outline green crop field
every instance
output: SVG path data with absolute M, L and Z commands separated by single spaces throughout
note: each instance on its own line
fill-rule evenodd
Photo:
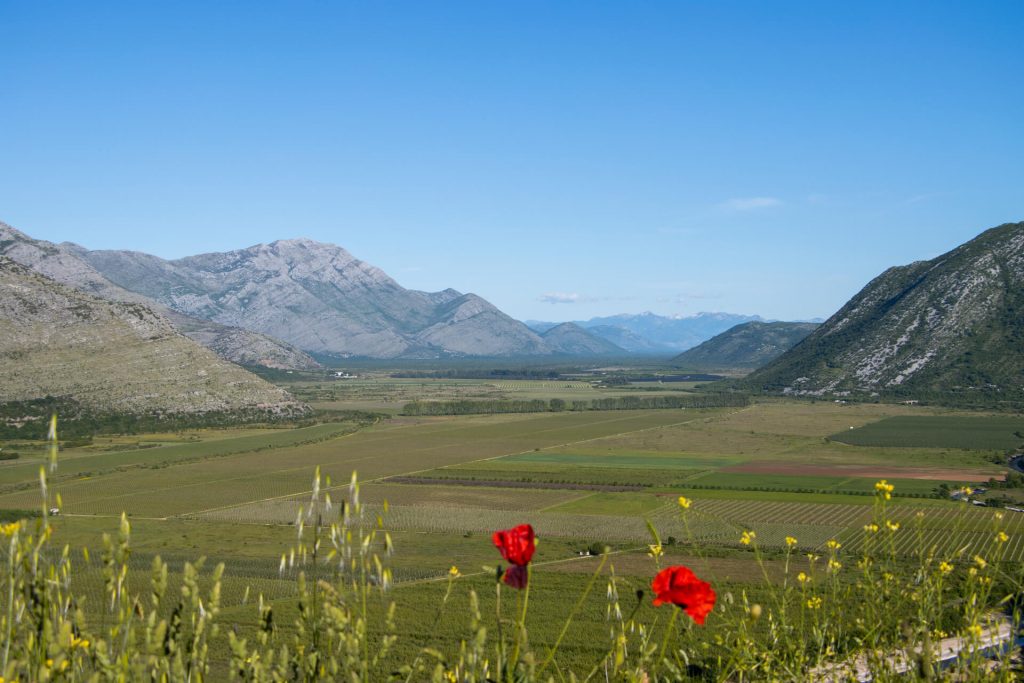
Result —
M 859 446 L 882 446 L 975 449 L 1013 449 L 1024 445 L 1024 417 L 997 416 L 971 417 L 943 415 L 939 416 L 901 416 L 888 418 L 829 436 L 833 440 Z
M 697 463 L 693 459 L 662 454 L 643 455 L 627 453 L 608 455 L 597 455 L 560 452 L 556 453 L 538 452 L 510 456 L 505 460 L 510 463 L 528 462 L 533 463 L 555 463 L 573 466 L 588 466 L 639 469 L 643 468 L 664 469 L 692 469 Z
M 873 494 L 877 479 L 862 477 L 789 475 L 783 474 L 759 474 L 716 471 L 691 477 L 685 482 L 689 486 L 699 488 L 704 487 L 727 488 L 754 490 L 779 490 L 803 492 L 829 492 Z M 899 494 L 929 495 L 934 493 L 941 481 L 935 480 L 891 477 L 891 482 L 898 486 Z

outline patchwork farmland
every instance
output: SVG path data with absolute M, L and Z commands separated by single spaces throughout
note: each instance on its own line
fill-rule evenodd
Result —
M 498 561 L 489 534 L 517 523 L 532 523 L 541 540 L 536 563 L 538 583 L 573 591 L 599 561 L 587 553 L 607 547 L 617 575 L 641 588 L 651 575 L 652 528 L 661 541 L 665 559 L 700 563 L 709 578 L 755 590 L 765 571 L 774 576 L 793 537 L 800 552 L 822 554 L 833 540 L 853 559 L 866 543 L 884 542 L 902 557 L 928 551 L 968 556 L 988 551 L 996 527 L 1008 536 L 1002 551 L 1006 559 L 1024 562 L 1024 514 L 1009 512 L 998 522 L 991 511 L 935 496 L 936 490 L 1001 477 L 1006 470 L 999 460 L 1006 423 L 906 406 L 817 404 L 767 401 L 740 408 L 576 412 L 435 417 L 360 417 L 292 430 L 214 430 L 113 439 L 66 449 L 50 485 L 48 504 L 61 507 L 54 524 L 59 542 L 97 551 L 124 511 L 140 539 L 131 560 L 143 577 L 156 554 L 168 561 L 172 580 L 179 580 L 185 562 L 205 555 L 208 563 L 225 562 L 230 579 L 223 587 L 223 608 L 237 620 L 252 620 L 247 604 L 259 595 L 288 611 L 295 584 L 290 572 L 281 573 L 282 557 L 294 543 L 297 520 L 310 504 L 315 469 L 322 473 L 320 518 L 331 520 L 351 497 L 350 476 L 357 471 L 365 525 L 383 524 L 394 538 L 395 597 L 403 614 L 424 616 L 412 596 L 446 577 L 453 563 L 474 582 Z M 0 464 L 0 512 L 39 509 L 38 469 L 45 452 L 26 450 L 24 458 Z M 874 484 L 881 477 L 896 485 L 888 517 L 900 527 L 869 539 L 863 529 L 875 519 Z M 96 605 L 102 595 L 103 572 L 94 559 L 80 562 L 73 580 Z M 365 395 L 346 403 L 330 396 L 329 409 L 366 408 Z M 954 422 L 945 442 L 926 426 L 933 420 Z M 960 435 L 965 423 L 980 435 L 977 447 L 967 447 Z M 867 444 L 840 442 L 837 435 L 874 433 Z M 762 565 L 740 538 L 753 531 Z M 680 495 L 694 502 L 684 516 L 676 500 Z M 590 391 L 581 382 L 557 391 Z M 381 385 L 376 401 L 396 390 Z M 536 614 L 544 622 L 546 605 L 539 603 Z M 528 391 L 543 391 L 543 383 L 533 382 Z

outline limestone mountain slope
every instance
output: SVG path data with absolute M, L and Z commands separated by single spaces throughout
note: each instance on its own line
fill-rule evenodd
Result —
M 457 355 L 498 356 L 548 354 L 552 351 L 536 333 L 477 296 L 449 289 L 433 293 L 405 289 L 381 270 L 355 258 L 343 248 L 306 239 L 290 239 L 224 253 L 204 254 L 171 261 L 133 251 L 87 251 L 81 256 L 100 273 L 122 288 L 144 295 L 180 313 L 271 335 L 306 351 L 343 356 L 361 356 L 382 358 Z
M 89 413 L 118 414 L 297 413 L 308 410 L 283 391 L 219 357 L 177 332 L 167 320 L 140 303 L 108 301 L 61 284 L 0 255 L 0 403 L 30 401 L 50 397 L 77 405 Z
M 890 268 L 872 281 L 798 346 L 744 380 L 748 387 L 759 390 L 814 395 L 871 392 L 911 395 L 922 392 L 954 392 L 962 394 L 1024 395 L 1024 222 L 995 227 L 949 252 L 931 260 Z
M 819 326 L 815 323 L 777 322 L 753 321 L 737 325 L 724 332 L 677 356 L 672 361 L 673 365 L 689 370 L 709 371 L 734 370 L 751 370 L 764 366 L 793 347 Z
M 214 351 L 223 358 L 242 365 L 261 365 L 274 368 L 313 369 L 321 367 L 312 357 L 289 345 L 261 334 L 179 314 L 139 293 L 130 291 L 113 283 L 81 257 L 88 251 L 72 243 L 55 244 L 32 238 L 0 221 L 0 254 L 5 256 L 63 284 L 111 301 L 139 303 L 170 319 L 179 331 Z
M 216 353 L 221 358 L 243 366 L 259 366 L 277 369 L 313 370 L 324 367 L 309 355 L 289 344 L 264 334 L 180 314 L 168 309 L 161 310 L 179 332 Z

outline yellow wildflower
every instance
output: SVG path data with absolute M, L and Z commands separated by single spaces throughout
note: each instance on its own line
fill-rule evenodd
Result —
M 798 542 L 796 538 L 788 535 L 785 539 L 786 546 L 791 548 L 797 545 Z
M 21 527 L 21 521 L 16 521 L 0 526 L 0 531 L 4 536 L 9 537 L 15 534 Z
M 797 581 L 801 583 L 806 583 L 811 580 L 809 576 L 804 572 L 800 572 L 797 576 Z
M 1005 543 L 1009 540 L 1009 536 L 1003 531 L 999 531 L 996 535 L 995 540 L 999 543 Z
M 744 545 L 750 545 L 756 537 L 755 531 L 744 531 L 741 536 L 740 543 Z
M 886 526 L 890 532 L 894 532 L 900 529 L 900 523 L 892 521 L 887 519 Z
M 842 567 L 841 563 L 833 559 L 829 559 L 827 567 L 829 571 L 838 572 Z
M 826 544 L 827 548 L 834 551 L 839 549 L 843 546 L 835 539 L 830 539 Z
M 978 572 L 977 568 L 971 566 L 968 570 L 968 574 L 973 577 L 974 576 L 976 576 Z
M 982 634 L 983 630 L 979 624 L 973 624 L 967 627 L 967 633 L 975 638 L 980 638 Z
M 876 491 L 886 500 L 890 500 L 894 488 L 895 487 L 883 479 L 876 483 L 875 486 Z
M 974 561 L 980 569 L 985 569 L 987 566 L 987 561 L 979 555 L 975 555 L 973 559 Z
M 815 597 L 809 598 L 806 602 L 806 606 L 810 609 L 817 609 L 821 608 L 823 602 L 821 597 Z
M 663 548 L 661 544 L 649 545 L 650 550 L 649 555 L 650 557 L 655 558 L 659 557 L 663 555 Z
M 870 533 L 877 533 L 880 527 L 876 523 L 872 523 L 864 526 L 864 531 Z
M 940 572 L 945 575 L 951 573 L 953 570 L 953 566 L 947 562 L 943 561 L 939 564 L 938 568 Z
M 679 496 L 678 503 L 681 509 L 686 510 L 690 508 L 692 504 L 692 501 L 684 496 Z
M 453 565 L 448 571 L 449 576 L 453 578 L 457 578 L 461 575 L 459 569 Z

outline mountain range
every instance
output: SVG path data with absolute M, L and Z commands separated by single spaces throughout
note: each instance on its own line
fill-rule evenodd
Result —
M 693 347 L 741 323 L 752 321 L 764 321 L 760 316 L 715 312 L 703 312 L 690 316 L 663 316 L 648 312 L 637 314 L 624 314 L 572 321 L 576 325 L 632 353 L 655 354 L 677 353 Z M 526 322 L 534 331 L 543 332 L 560 323 L 531 320 Z
M 209 253 L 170 261 L 135 251 L 91 250 L 72 243 L 54 244 L 34 239 L 0 222 L 0 253 L 64 284 L 113 301 L 144 303 L 171 321 L 178 330 L 235 363 L 285 368 L 317 368 L 311 353 L 337 358 L 437 358 L 623 354 L 623 350 L 581 329 L 566 328 L 553 335 L 540 335 L 475 294 L 448 289 L 436 293 L 405 289 L 378 268 L 357 259 L 341 247 L 305 239 L 282 240 L 224 253 Z
M 203 411 L 231 410 L 233 406 L 289 406 L 289 398 L 239 368 L 223 363 L 206 349 L 237 364 L 289 368 L 318 368 L 310 352 L 329 357 L 417 358 L 599 356 L 693 350 L 674 359 L 695 369 L 760 367 L 736 385 L 754 391 L 801 395 L 914 394 L 945 391 L 1024 396 L 1024 223 L 1000 225 L 938 258 L 889 269 L 872 281 L 821 326 L 767 322 L 756 316 L 716 313 L 669 317 L 646 313 L 560 323 L 516 321 L 482 298 L 450 289 L 430 293 L 405 289 L 379 269 L 357 259 L 340 247 L 304 239 L 282 240 L 233 251 L 168 260 L 132 251 L 93 251 L 71 243 L 54 244 L 32 238 L 0 222 L 0 244 L 5 292 L 0 352 L 7 366 L 0 402 L 73 394 L 87 403 L 95 394 L 103 404 L 159 413 L 180 405 Z M 132 380 L 115 372 L 130 367 L 157 387 L 165 374 L 168 388 L 141 395 Z M 78 378 L 69 359 L 84 354 Z M 105 356 L 101 351 L 110 344 L 125 355 Z M 32 390 L 25 367 L 40 373 Z M 129 393 L 121 400 L 111 388 L 120 383 Z M 214 384 L 240 388 L 220 394 Z M 110 335 L 101 331 L 109 319 Z
M 801 395 L 896 394 L 910 397 L 935 392 L 992 396 L 1024 396 L 1024 223 L 1012 223 L 993 228 L 947 253 L 933 259 L 890 268 L 870 282 L 843 307 L 794 348 L 743 380 L 740 385 L 755 390 Z

